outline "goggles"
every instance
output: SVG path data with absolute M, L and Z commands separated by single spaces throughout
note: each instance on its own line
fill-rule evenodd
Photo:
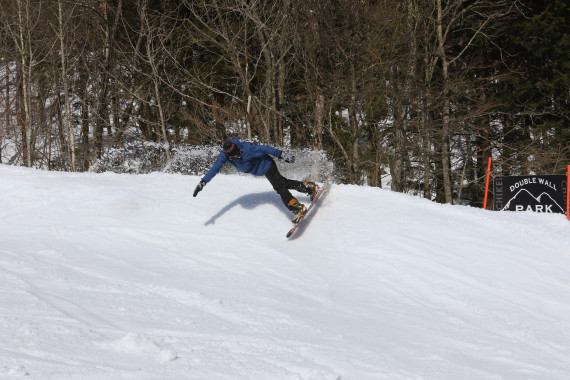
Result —
M 238 151 L 232 152 L 233 154 L 231 155 L 227 154 L 228 159 L 232 160 L 233 161 L 239 161 L 241 158 L 241 149 L 236 150 Z
M 223 149 L 224 153 L 225 153 L 227 158 L 233 161 L 237 161 L 241 159 L 241 155 L 242 153 L 241 149 L 238 145 L 233 142 L 229 141 L 228 141 L 224 144 Z

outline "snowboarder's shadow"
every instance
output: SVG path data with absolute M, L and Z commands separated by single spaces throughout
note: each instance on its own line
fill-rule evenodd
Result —
M 233 208 L 239 205 L 246 209 L 253 209 L 261 205 L 272 204 L 288 217 L 290 213 L 283 204 L 279 196 L 273 191 L 269 191 L 267 192 L 250 194 L 242 196 L 233 201 L 224 207 L 216 214 L 205 223 L 205 225 L 215 224 L 216 220 Z

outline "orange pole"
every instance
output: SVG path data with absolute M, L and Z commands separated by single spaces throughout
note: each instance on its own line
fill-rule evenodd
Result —
M 570 165 L 568 165 L 567 176 L 567 211 L 566 209 L 567 215 L 567 219 L 570 220 Z
M 484 203 L 483 208 L 486 209 L 487 209 L 488 190 L 489 186 L 489 181 L 491 165 L 491 157 L 489 157 L 488 162 L 487 174 L 486 179 L 486 186 L 485 190 Z

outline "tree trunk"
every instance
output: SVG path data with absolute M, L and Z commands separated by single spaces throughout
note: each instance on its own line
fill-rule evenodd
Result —
M 444 186 L 445 202 L 451 204 L 452 200 L 451 170 L 450 161 L 450 148 L 449 143 L 450 137 L 449 133 L 450 123 L 450 109 L 449 86 L 449 78 L 448 73 L 449 63 L 446 56 L 444 44 L 443 31 L 443 27 L 442 0 L 437 0 L 437 33 L 439 45 L 439 54 L 441 59 L 442 65 L 443 95 L 443 115 L 441 135 L 441 157 L 442 173 Z
M 427 104 L 424 103 L 429 100 L 425 99 L 421 106 L 420 130 L 422 135 L 422 159 L 424 167 L 423 190 L 423 197 L 431 200 L 431 188 L 430 184 L 431 174 L 431 139 L 431 133 L 428 124 L 428 115 Z
M 10 112 L 11 108 L 10 93 L 10 70 L 8 64 L 6 60 L 4 60 L 4 69 L 6 74 L 5 77 L 5 87 L 6 95 L 5 93 L 4 115 L 5 123 L 4 127 L 0 132 L 0 164 L 2 164 L 2 156 L 3 136 L 8 134 L 9 127 L 10 123 Z
M 82 158 L 82 171 L 88 171 L 90 164 L 90 138 L 89 140 L 90 130 L 88 102 L 89 93 L 88 88 L 89 76 L 87 63 L 83 57 L 80 58 L 81 64 L 79 68 L 81 72 L 79 76 L 79 82 L 81 97 L 81 141 L 80 139 Z
M 108 112 L 108 106 L 109 78 L 111 67 L 111 55 L 114 38 L 122 8 L 122 0 L 118 0 L 116 8 L 116 16 L 110 31 L 108 27 L 109 23 L 108 8 L 108 0 L 104 0 L 102 5 L 104 26 L 104 42 L 105 40 L 103 71 L 100 86 L 100 92 L 98 98 L 97 114 L 94 131 L 94 140 L 96 158 L 100 158 L 103 151 L 103 133 L 105 125 L 109 121 Z M 108 130 L 108 135 L 111 136 L 111 130 L 109 125 Z M 115 128 L 119 125 L 115 123 Z
M 351 178 L 352 178 L 351 183 L 355 184 L 359 182 L 359 177 L 358 179 L 360 164 L 359 152 L 360 148 L 360 126 L 357 117 L 357 110 L 356 93 L 357 89 L 356 80 L 356 71 L 353 63 L 351 64 L 350 71 L 350 90 L 351 88 L 350 105 L 348 110 L 349 114 L 349 124 L 351 125 L 352 133 L 352 157 L 350 161 Z
M 26 37 L 27 31 L 23 30 L 26 24 L 29 17 L 27 13 L 29 5 L 28 3 L 25 7 L 21 0 L 17 0 L 18 14 L 18 34 L 16 44 L 19 50 L 21 67 L 20 72 L 21 88 L 22 92 L 21 101 L 23 103 L 22 132 L 24 147 L 23 146 L 24 156 L 24 165 L 30 167 L 32 166 L 33 149 L 32 144 L 32 133 L 31 102 L 30 80 L 31 72 L 31 48 L 30 43 Z
M 159 87 L 160 79 L 157 65 L 154 54 L 158 54 L 153 46 L 152 41 L 154 36 L 147 11 L 148 0 L 145 0 L 141 10 L 141 21 L 146 25 L 146 50 L 148 62 L 150 66 L 152 74 L 152 79 L 154 87 L 154 94 L 158 110 L 159 116 L 161 134 L 164 142 L 167 160 L 167 164 L 169 172 L 172 172 L 170 149 L 166 126 L 166 121 L 162 104 L 162 99 Z
M 324 116 L 325 98 L 321 88 L 317 86 L 317 91 L 315 105 L 315 129 L 313 141 L 313 150 L 323 150 L 322 141 L 322 135 L 324 128 Z
M 71 171 L 76 172 L 75 139 L 72 123 L 72 115 L 70 106 L 69 91 L 69 86 L 67 72 L 66 48 L 65 43 L 63 12 L 63 0 L 58 0 L 58 36 L 60 44 L 61 66 L 61 76 L 63 88 L 65 108 L 65 119 L 69 142 L 71 166 Z

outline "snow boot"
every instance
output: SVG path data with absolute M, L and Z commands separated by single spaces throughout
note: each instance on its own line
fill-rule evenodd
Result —
M 320 188 L 318 185 L 313 182 L 311 182 L 306 180 L 302 182 L 305 187 L 305 192 L 310 195 L 310 200 L 313 201 L 317 193 Z
M 302 218 L 303 218 L 307 211 L 307 207 L 294 198 L 289 202 L 287 208 L 294 213 L 293 223 L 298 224 Z

